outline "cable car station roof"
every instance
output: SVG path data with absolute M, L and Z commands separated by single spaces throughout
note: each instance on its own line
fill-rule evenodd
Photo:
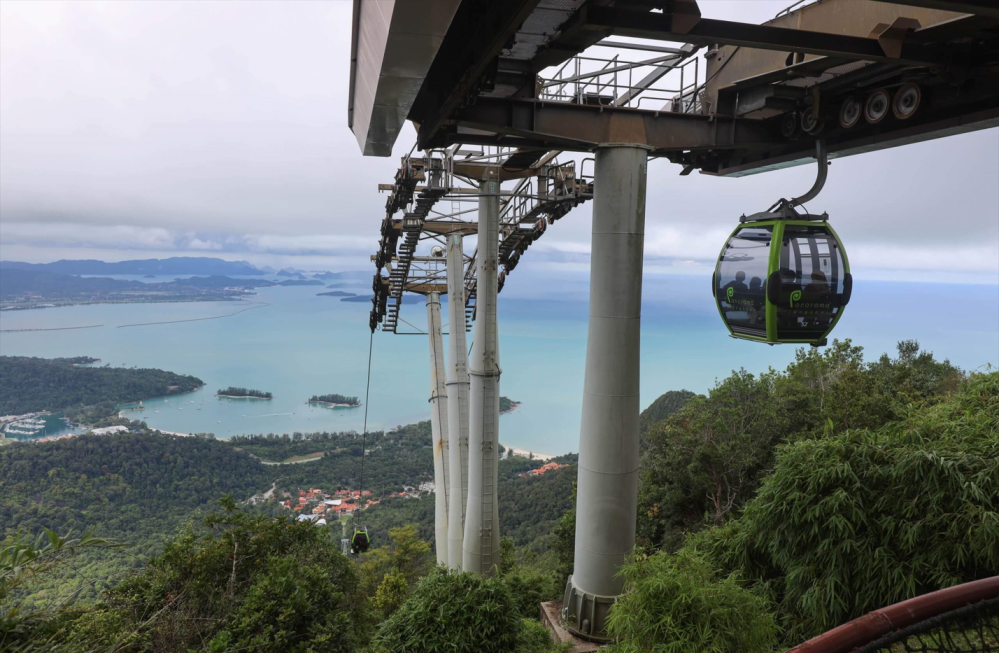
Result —
M 831 159 L 999 125 L 999 6 L 992 0 L 822 0 L 793 9 L 762 25 L 703 18 L 695 0 L 426 0 L 416 3 L 385 0 L 355 0 L 349 120 L 364 154 L 387 156 L 406 119 L 417 127 L 418 149 L 444 148 L 458 143 L 502 146 L 517 152 L 521 164 L 505 163 L 503 169 L 527 168 L 548 150 L 593 151 L 602 142 L 640 143 L 692 171 L 724 175 L 747 174 L 812 161 L 814 138 L 822 133 Z M 862 103 L 880 88 L 890 95 L 905 84 L 914 84 L 918 111 L 844 126 L 836 117 L 844 103 L 854 97 Z M 604 77 L 597 78 L 574 62 L 592 45 L 643 50 L 631 64 L 616 60 L 603 66 Z M 657 79 L 703 56 L 705 81 L 684 85 L 670 98 L 649 97 Z M 614 40 L 617 36 L 671 43 L 634 44 Z M 636 80 L 631 73 L 640 66 L 649 74 Z

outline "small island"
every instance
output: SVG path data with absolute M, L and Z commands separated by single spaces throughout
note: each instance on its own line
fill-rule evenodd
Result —
M 521 405 L 521 402 L 512 400 L 505 396 L 501 396 L 499 401 L 500 403 L 500 414 L 503 414 L 511 412 Z
M 344 291 L 338 291 L 331 291 L 327 292 L 317 293 L 317 296 L 322 296 L 345 297 L 355 297 L 357 294 Z
M 221 398 L 260 399 L 264 399 L 268 400 L 272 399 L 272 393 L 259 390 L 240 387 L 229 387 L 218 390 L 216 396 Z
M 310 404 L 318 404 L 333 407 L 357 407 L 362 404 L 357 397 L 350 397 L 335 393 L 322 395 L 313 395 L 308 402 Z

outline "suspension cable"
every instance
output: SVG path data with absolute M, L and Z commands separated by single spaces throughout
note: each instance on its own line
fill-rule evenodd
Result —
M 369 351 L 366 388 L 365 397 L 365 406 L 362 436 L 362 448 L 358 496 L 358 503 L 363 506 L 363 490 L 364 468 L 364 462 L 366 454 L 366 440 L 370 387 L 373 340 L 374 331 L 372 329 L 369 341 Z M 356 509 L 354 515 L 354 521 L 357 522 L 357 515 L 361 509 Z

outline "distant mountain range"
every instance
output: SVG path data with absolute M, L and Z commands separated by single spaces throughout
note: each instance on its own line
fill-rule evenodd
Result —
M 173 257 L 165 259 L 132 260 L 116 262 L 107 262 L 96 260 L 61 260 L 51 263 L 37 264 L 13 261 L 0 261 L 0 269 L 16 269 L 40 271 L 71 275 L 257 275 L 262 275 L 268 273 L 244 261 L 227 261 L 222 259 L 205 257 Z
M 123 292 L 127 291 L 148 292 L 183 292 L 195 290 L 218 290 L 224 288 L 253 288 L 280 285 L 323 285 L 320 281 L 311 282 L 287 281 L 279 283 L 261 279 L 236 279 L 219 275 L 181 279 L 163 283 L 153 283 L 97 277 L 82 277 L 37 270 L 27 270 L 5 267 L 0 269 L 0 299 L 8 300 L 28 294 L 52 298 L 69 298 L 74 296 Z

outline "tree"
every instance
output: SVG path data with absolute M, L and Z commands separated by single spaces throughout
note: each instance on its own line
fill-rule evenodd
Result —
M 20 534 L 8 538 L 0 544 L 0 649 L 15 651 L 76 651 L 71 632 L 71 622 L 78 614 L 71 604 L 63 603 L 41 609 L 33 609 L 25 604 L 18 592 L 34 579 L 65 563 L 83 549 L 116 547 L 113 542 L 86 534 L 81 537 L 60 536 L 54 530 L 45 529 L 35 537 L 30 538 Z
M 339 544 L 328 529 L 241 512 L 230 499 L 222 501 L 223 510 L 204 519 L 204 531 L 189 529 L 168 544 L 163 554 L 152 559 L 140 573 L 122 582 L 106 593 L 104 605 L 82 616 L 77 625 L 78 632 L 98 646 L 123 651 L 158 651 L 184 653 L 190 650 L 223 651 L 238 650 L 349 653 L 357 649 L 360 602 L 356 597 L 357 577 L 352 564 L 339 552 Z
M 412 524 L 389 529 L 390 545 L 371 550 L 363 556 L 363 561 L 360 566 L 361 590 L 385 616 L 391 615 L 407 598 L 412 588 L 416 586 L 418 579 L 427 573 L 433 565 L 430 545 L 419 538 L 417 527 Z
M 791 644 L 873 610 L 923 593 L 999 573 L 999 439 L 999 373 L 973 375 L 963 389 L 936 405 L 922 404 L 905 418 L 877 429 L 858 429 L 816 439 L 804 439 L 781 447 L 774 469 L 740 518 L 721 528 L 705 532 L 698 542 L 724 567 L 769 587 L 774 594 Z

